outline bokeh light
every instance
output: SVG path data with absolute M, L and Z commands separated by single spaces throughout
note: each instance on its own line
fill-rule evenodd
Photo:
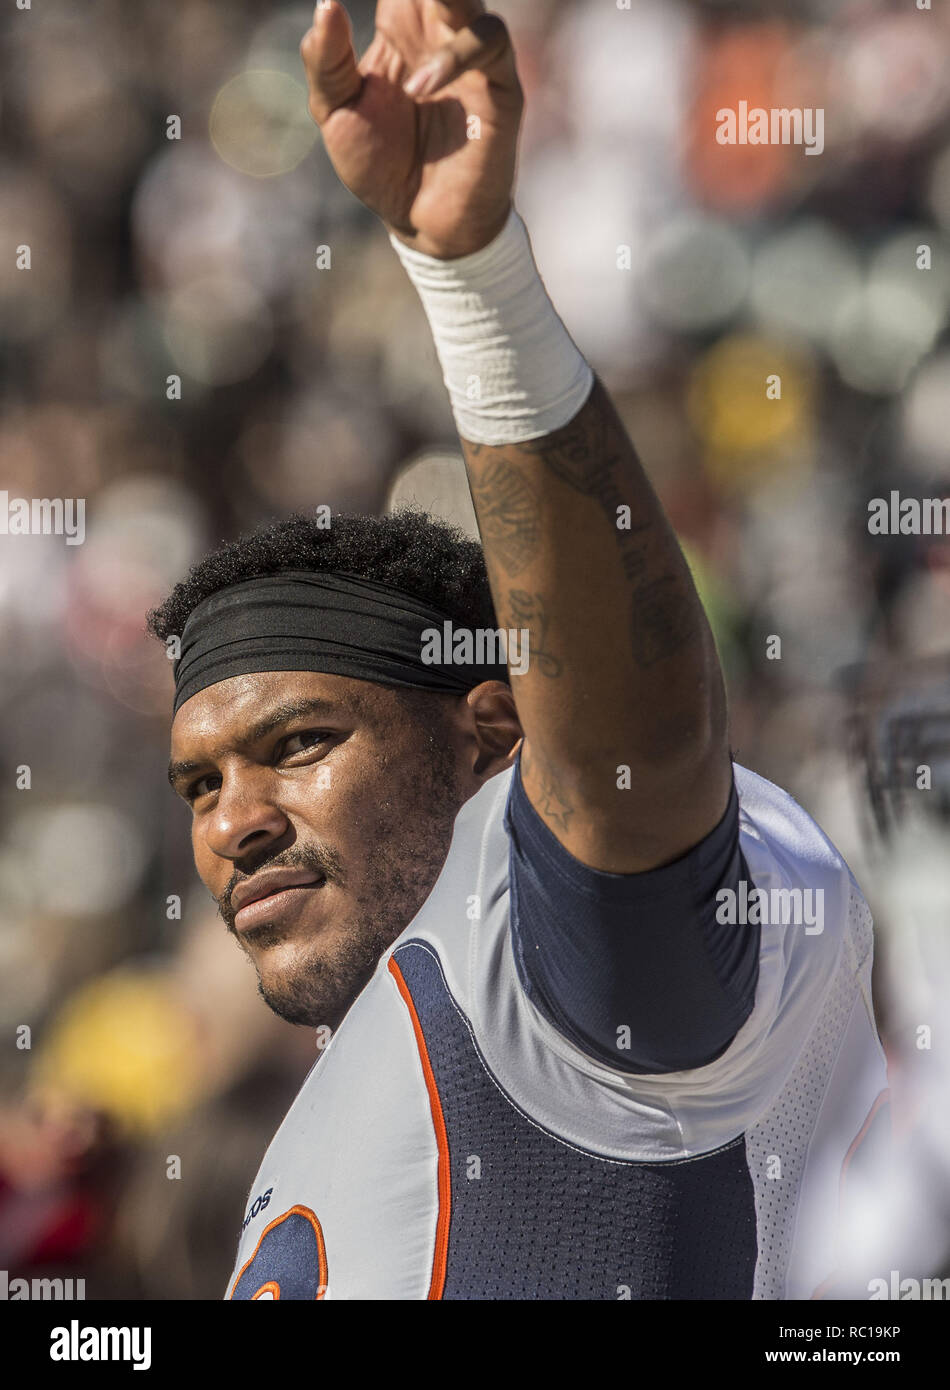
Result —
M 689 385 L 688 408 L 691 422 L 706 450 L 706 462 L 716 478 L 724 484 L 745 486 L 758 475 L 771 476 L 777 466 L 800 466 L 812 426 L 812 377 L 808 360 L 776 341 L 747 334 L 725 337 L 697 360 Z
M 919 361 L 935 342 L 944 316 L 943 305 L 899 280 L 880 277 L 851 294 L 839 307 L 832 332 L 830 348 L 840 374 L 847 383 L 861 391 L 886 394 L 901 390 Z
M 751 297 L 757 315 L 768 329 L 820 341 L 829 337 L 842 304 L 857 291 L 861 278 L 860 264 L 848 239 L 829 224 L 815 219 L 799 219 L 764 242 L 755 256 Z
M 944 349 L 923 364 L 910 383 L 902 401 L 901 419 L 908 450 L 908 462 L 912 468 L 930 478 L 950 478 L 950 351 Z
M 206 386 L 221 386 L 242 380 L 258 369 L 270 353 L 273 343 L 273 329 L 270 309 L 266 302 L 247 281 L 223 274 L 195 279 L 166 297 L 161 306 L 164 338 L 171 358 L 185 374 Z
M 302 78 L 296 80 L 284 72 L 255 70 L 235 75 L 219 92 L 211 111 L 209 129 L 212 142 L 220 157 L 239 172 L 259 178 L 267 178 L 290 172 L 308 154 L 318 137 L 318 131 L 307 110 L 306 86 Z
M 8 830 L 0 873 L 7 900 L 32 909 L 75 918 L 93 918 L 114 911 L 126 903 L 135 890 L 146 863 L 145 847 L 137 826 L 127 815 L 106 803 L 59 804 L 26 809 Z
M 709 218 L 692 217 L 672 221 L 658 234 L 648 251 L 643 283 L 645 300 L 656 322 L 671 329 L 698 332 L 723 324 L 736 314 L 744 300 L 749 280 L 749 262 L 743 244 L 728 224 Z
M 108 1113 L 124 1129 L 142 1133 L 154 1130 L 185 1112 L 201 1092 L 203 1079 L 194 1066 L 195 1028 L 192 1020 L 162 976 L 125 970 L 113 973 L 77 992 L 54 1020 L 37 1059 L 33 1082 L 35 1093 Z

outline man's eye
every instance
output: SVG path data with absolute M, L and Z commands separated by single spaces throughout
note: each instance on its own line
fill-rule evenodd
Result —
M 281 757 L 292 756 L 297 753 L 311 750 L 317 747 L 329 737 L 326 731 L 304 731 L 288 736 L 282 743 L 280 751 Z
M 222 779 L 216 774 L 208 774 L 192 782 L 188 787 L 186 795 L 187 800 L 192 803 L 219 787 Z

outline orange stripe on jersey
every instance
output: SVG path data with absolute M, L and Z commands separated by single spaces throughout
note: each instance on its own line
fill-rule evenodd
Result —
M 260 1300 L 268 1292 L 272 1294 L 274 1300 L 280 1300 L 280 1284 L 272 1280 L 266 1282 L 257 1290 L 253 1296 L 252 1301 Z
M 428 1094 L 438 1149 L 438 1215 L 432 1275 L 427 1300 L 441 1300 L 445 1282 L 451 1205 L 451 1190 L 448 1139 L 441 1103 L 422 1028 L 408 987 L 394 958 L 390 957 L 388 966 L 410 1015 Z
M 324 1298 L 327 1286 L 327 1262 L 324 1238 L 320 1222 L 311 1209 L 301 1205 L 295 1205 L 271 1221 L 262 1232 L 252 1255 L 245 1263 L 233 1281 L 231 1300 L 244 1274 L 253 1263 L 265 1238 L 269 1232 L 293 1215 L 300 1215 L 310 1222 L 317 1240 L 319 1279 L 317 1300 Z M 271 1280 L 262 1284 L 252 1296 L 251 1301 L 258 1300 L 267 1292 L 271 1292 L 275 1300 L 280 1299 L 280 1284 Z

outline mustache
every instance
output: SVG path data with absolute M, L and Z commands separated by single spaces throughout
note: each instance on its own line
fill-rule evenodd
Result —
M 245 882 L 263 869 L 303 868 L 323 877 L 327 882 L 345 886 L 345 878 L 342 863 L 338 854 L 325 845 L 307 844 L 298 845 L 261 860 L 250 873 L 235 871 L 220 898 L 216 899 L 219 912 L 229 931 L 234 929 L 234 910 L 232 904 L 232 896 L 238 885 Z

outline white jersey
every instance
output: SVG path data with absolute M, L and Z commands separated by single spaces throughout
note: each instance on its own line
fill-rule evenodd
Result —
M 311 1071 L 268 1150 L 252 1187 L 228 1298 L 430 1299 L 812 1298 L 834 1289 L 841 1184 L 867 1136 L 885 1116 L 886 1068 L 871 1005 L 872 932 L 868 906 L 843 860 L 812 820 L 784 791 L 737 765 L 741 849 L 756 889 L 821 890 L 822 929 L 763 921 L 754 1009 L 725 1052 L 707 1066 L 661 1075 L 634 1075 L 591 1058 L 564 1037 L 526 998 L 513 959 L 509 914 L 509 840 L 503 822 L 512 770 L 490 779 L 460 811 L 443 871 L 424 905 L 388 951 Z

